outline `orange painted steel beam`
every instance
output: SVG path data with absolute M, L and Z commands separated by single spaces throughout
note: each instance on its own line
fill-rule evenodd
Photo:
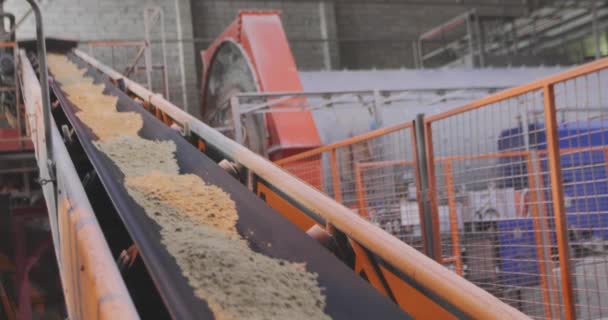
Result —
M 434 256 L 433 257 L 437 262 L 441 263 L 443 258 L 441 251 L 441 240 L 439 224 L 439 210 L 437 200 L 437 198 L 435 164 L 431 123 L 425 121 L 424 126 L 426 146 L 428 173 L 428 191 L 427 198 L 430 203 L 432 227 L 433 245 Z
M 355 180 L 355 184 L 357 200 L 359 209 L 358 211 L 359 215 L 367 220 L 371 219 L 367 210 L 367 203 L 365 191 L 362 180 L 363 173 L 358 162 L 354 163 Z
M 561 284 L 562 296 L 564 307 L 564 313 L 567 320 L 576 319 L 576 314 L 571 275 L 570 264 L 568 231 L 565 206 L 564 201 L 563 184 L 561 168 L 561 158 L 559 146 L 558 125 L 556 117 L 554 88 L 550 81 L 543 87 L 545 121 L 547 141 L 548 158 L 550 173 L 554 214 L 555 220 L 561 278 Z M 608 62 L 606 59 L 599 62 Z M 578 73 L 569 72 L 573 75 Z
M 543 204 L 541 212 L 540 212 L 543 216 L 548 217 L 549 212 L 548 207 L 549 204 L 547 202 L 544 190 L 544 183 L 541 175 L 541 179 L 538 179 L 539 187 L 541 191 L 540 194 L 540 200 Z M 550 277 L 552 288 L 558 288 L 557 280 L 555 276 L 551 272 Z M 561 314 L 560 304 L 554 302 L 553 307 L 553 314 Z M 542 172 L 542 166 L 539 160 L 537 158 L 536 165 L 538 173 Z M 553 290 L 552 295 L 555 301 L 559 301 L 558 293 L 557 290 Z M 545 219 L 544 226 L 545 230 L 550 230 L 549 225 Z M 544 241 L 548 242 L 553 239 L 549 238 Z
M 368 280 L 373 287 L 383 295 L 388 298 L 390 298 L 390 294 L 388 290 L 385 286 L 381 278 L 381 275 L 377 273 L 375 267 L 366 251 L 357 243 L 351 240 L 350 243 L 352 247 L 356 257 L 355 261 L 354 272 L 358 274 L 364 272 Z
M 334 198 L 337 202 L 342 203 L 341 185 L 340 176 L 337 163 L 336 151 L 337 150 L 333 149 L 330 152 L 330 162 L 333 188 Z
M 360 162 L 359 164 L 360 168 L 373 168 L 390 166 L 407 165 L 414 165 L 416 161 L 408 160 L 390 160 L 388 161 L 380 161 Z
M 452 161 L 473 160 L 492 159 L 496 158 L 519 157 L 525 157 L 530 156 L 530 151 L 507 151 L 505 152 L 500 152 L 483 154 L 475 155 L 461 155 L 437 158 L 435 162 Z M 591 146 L 589 147 L 566 148 L 560 149 L 560 155 L 579 152 L 583 152 L 604 151 L 608 154 L 608 146 Z M 538 150 L 537 153 L 542 155 L 546 155 L 550 152 L 547 150 Z
M 491 159 L 495 158 L 518 157 L 529 155 L 529 151 L 509 151 L 505 152 L 500 152 L 483 154 L 473 155 L 459 155 L 455 156 L 441 157 L 436 159 L 437 162 L 450 161 L 474 160 Z
M 452 171 L 452 166 L 450 161 L 443 162 L 445 177 L 445 182 L 447 187 L 448 199 L 448 203 L 450 214 L 450 225 L 451 231 L 452 249 L 452 253 L 454 260 L 456 273 L 461 276 L 463 275 L 463 269 L 461 253 L 460 248 L 458 228 L 458 218 L 456 206 L 456 196 L 454 188 L 454 183 Z

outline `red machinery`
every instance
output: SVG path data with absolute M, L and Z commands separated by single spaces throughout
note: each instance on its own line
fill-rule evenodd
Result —
M 252 12 L 245 11 L 239 13 L 238 17 L 202 54 L 203 65 L 202 76 L 202 93 L 203 99 L 201 112 L 203 121 L 215 127 L 230 126 L 233 120 L 229 102 L 231 96 L 243 92 L 294 92 L 303 91 L 297 68 L 277 11 Z M 285 113 L 266 113 L 265 124 L 260 125 L 255 129 L 266 131 L 259 135 L 248 134 L 245 143 L 250 149 L 259 153 L 265 150 L 271 160 L 276 160 L 320 146 L 321 142 L 312 114 L 308 111 L 300 111 Z M 259 141 L 259 136 L 267 136 L 267 141 Z

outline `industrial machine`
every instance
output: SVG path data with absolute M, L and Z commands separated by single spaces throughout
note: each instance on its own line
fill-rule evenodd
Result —
M 38 19 L 38 44 L 19 51 L 17 65 L 30 136 L 34 147 L 40 184 L 48 212 L 49 224 L 70 319 L 136 319 L 141 318 L 210 319 L 223 317 L 218 311 L 252 310 L 250 318 L 263 318 L 274 310 L 299 310 L 310 302 L 314 290 L 321 298 L 309 304 L 323 316 L 336 319 L 402 318 L 467 319 L 524 319 L 524 315 L 359 216 L 212 127 L 222 128 L 232 119 L 224 105 L 233 93 L 248 90 L 300 90 L 299 81 L 277 13 L 241 13 L 238 18 L 206 52 L 203 85 L 203 117 L 207 124 L 196 119 L 168 101 L 64 42 L 45 40 L 36 1 L 30 1 Z M 207 244 L 219 238 L 195 232 L 180 243 L 170 240 L 184 228 L 205 229 L 208 222 L 203 220 L 169 230 L 160 217 L 163 213 L 150 211 L 133 192 L 125 166 L 103 150 L 104 137 L 138 123 L 142 125 L 133 137 L 148 145 L 136 150 L 127 163 L 136 163 L 136 158 L 143 156 L 158 164 L 157 153 L 170 144 L 180 178 L 197 179 L 229 196 L 237 217 L 233 231 L 240 249 L 253 261 L 269 263 L 276 269 L 259 270 L 250 262 L 235 264 L 237 256 L 231 250 L 209 257 L 201 248 L 216 248 L 233 243 L 234 239 Z M 311 114 L 303 110 L 251 119 L 250 126 L 240 133 L 248 136 L 248 146 L 256 151 L 263 150 L 274 160 L 319 146 L 320 142 Z M 283 282 L 286 268 L 291 272 L 308 275 L 309 295 L 289 296 L 294 289 Z M 156 208 L 164 206 L 163 201 L 194 190 L 187 188 L 170 191 L 160 182 L 142 186 L 165 191 L 155 194 Z M 191 259 L 205 262 L 203 270 L 216 270 L 212 277 L 196 277 L 202 266 L 187 271 L 182 263 Z M 227 294 L 224 300 L 242 302 L 224 306 L 208 296 L 210 288 L 223 288 Z M 117 122 L 118 126 L 101 134 L 98 124 L 114 116 L 136 119 Z M 82 115 L 91 105 L 108 110 L 87 121 Z M 47 79 L 46 43 L 53 51 L 53 71 Z M 255 281 L 275 284 L 273 297 L 257 288 Z M 81 70 L 70 74 L 57 73 L 62 68 Z M 176 221 L 182 223 L 192 218 L 181 214 Z M 235 279 L 241 287 L 224 288 Z M 213 281 L 208 287 L 197 285 L 197 281 Z M 293 317 L 317 317 L 291 313 Z

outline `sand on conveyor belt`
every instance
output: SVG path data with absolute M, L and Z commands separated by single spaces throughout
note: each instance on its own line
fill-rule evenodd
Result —
M 179 169 L 175 156 L 176 147 L 172 141 L 154 141 L 143 139 L 136 134 L 143 127 L 140 114 L 129 112 L 117 112 L 116 107 L 117 98 L 103 94 L 104 85 L 95 85 L 90 77 L 84 77 L 84 72 L 62 55 L 49 55 L 49 66 L 55 80 L 60 83 L 69 100 L 79 109 L 76 114 L 93 132 L 99 138 L 94 144 L 113 161 L 125 176 L 125 185 L 129 194 L 161 228 L 162 242 L 176 261 L 198 297 L 206 301 L 217 319 L 330 319 L 323 311 L 325 307 L 325 297 L 318 283 L 316 274 L 306 271 L 305 265 L 272 258 L 252 251 L 236 229 L 238 215 L 234 201 L 221 188 L 204 182 L 200 177 L 190 174 L 179 174 Z
M 94 85 L 92 78 L 83 76 L 84 72 L 64 56 L 60 55 L 49 55 L 49 67 L 55 78 L 62 86 L 62 90 L 66 93 L 67 97 L 78 109 L 76 116 L 91 129 L 93 133 L 97 136 L 99 141 L 106 141 L 118 138 L 122 136 L 137 136 L 138 131 L 142 128 L 143 124 L 141 116 L 134 112 L 118 112 L 116 109 L 117 97 L 102 94 L 105 85 L 101 84 Z M 79 77 L 83 81 L 78 81 Z

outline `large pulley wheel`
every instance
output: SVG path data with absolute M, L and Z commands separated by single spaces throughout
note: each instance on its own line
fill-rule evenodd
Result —
M 242 143 L 251 150 L 260 154 L 265 154 L 264 145 L 265 130 L 264 121 L 262 115 L 246 114 L 238 119 L 234 116 L 230 99 L 237 94 L 245 92 L 258 92 L 259 88 L 256 83 L 254 73 L 248 59 L 239 45 L 230 41 L 225 41 L 218 48 L 209 66 L 205 90 L 205 98 L 202 116 L 203 121 L 215 128 L 220 128 L 229 137 L 235 140 L 235 121 L 241 121 L 241 135 L 243 139 Z
M 202 55 L 203 65 L 203 95 L 201 113 L 204 122 L 221 130 L 227 135 L 234 139 L 235 120 L 239 122 L 241 130 L 238 134 L 239 142 L 256 152 L 265 156 L 272 160 L 276 160 L 317 147 L 321 144 L 319 135 L 311 113 L 306 110 L 294 112 L 271 112 L 283 106 L 272 106 L 263 113 L 242 113 L 238 120 L 234 117 L 230 100 L 234 95 L 244 92 L 301 92 L 302 88 L 298 71 L 279 17 L 279 13 L 275 11 L 252 12 L 248 11 L 239 13 L 239 17 L 216 39 Z M 265 102 L 258 98 L 253 103 Z

